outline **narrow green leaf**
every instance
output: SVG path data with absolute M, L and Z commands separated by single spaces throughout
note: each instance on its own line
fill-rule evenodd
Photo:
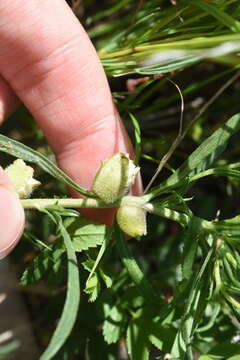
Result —
M 69 235 L 62 223 L 60 217 L 58 225 L 67 251 L 68 263 L 68 278 L 67 293 L 63 311 L 62 313 L 56 329 L 46 350 L 41 356 L 39 360 L 49 360 L 53 358 L 66 341 L 70 334 L 74 325 L 77 316 L 80 299 L 80 286 L 78 265 L 76 255 Z
M 161 321 L 159 321 L 159 323 L 152 322 L 151 328 L 149 332 L 149 339 L 152 344 L 157 348 L 165 353 L 169 353 L 171 350 L 176 334 L 173 329 L 174 328 L 170 328 L 170 326 L 161 325 Z
M 159 313 L 158 308 L 151 305 L 150 306 L 146 306 L 142 309 L 139 312 L 130 322 L 127 331 L 127 343 L 129 355 L 131 360 L 148 360 L 151 348 L 152 347 L 150 339 L 150 335 L 156 334 L 158 338 L 161 338 L 161 334 L 162 332 L 159 326 L 162 323 L 157 324 L 156 317 Z M 153 342 L 156 338 L 154 339 L 152 338 Z M 171 338 L 170 343 L 172 339 Z
M 75 182 L 67 175 L 63 171 L 57 167 L 58 166 L 42 154 L 19 142 L 10 138 L 0 134 L 0 151 L 7 153 L 11 155 L 29 162 L 34 163 L 58 180 L 70 186 L 78 192 L 85 196 L 92 197 L 96 197 L 95 194 L 85 189 L 80 186 Z
M 238 215 L 233 218 L 229 219 L 214 221 L 208 223 L 209 230 L 213 230 L 218 233 L 224 236 L 229 237 L 239 237 L 240 235 L 240 215 Z
M 161 193 L 168 191 L 171 187 L 175 186 L 188 176 L 190 178 L 195 175 L 203 171 L 209 167 L 221 154 L 224 151 L 231 136 L 240 130 L 240 114 L 237 114 L 232 117 L 209 137 L 192 153 L 179 169 L 174 172 L 170 177 L 159 186 L 152 189 L 152 191 L 148 195 L 150 199 L 157 196 Z
M 4 344 L 6 345 L 1 344 L 0 351 L 0 359 L 5 360 L 7 360 L 12 352 L 18 348 L 19 348 L 21 344 L 20 343 L 18 340 L 16 340 L 11 342 L 7 344 Z M 16 352 L 15 355 L 16 357 Z
M 191 287 L 182 318 L 181 323 L 172 348 L 171 354 L 177 358 L 181 358 L 185 355 L 187 355 L 187 358 L 192 359 L 191 342 L 194 331 L 197 325 L 197 320 L 199 312 L 199 305 L 203 311 L 200 301 L 202 293 L 206 291 L 206 287 L 208 287 L 209 277 L 205 276 L 203 279 L 204 274 L 213 252 L 213 247 L 208 252 L 208 253 L 198 273 L 193 273 L 191 280 Z
M 115 235 L 118 249 L 121 260 L 125 266 L 131 278 L 138 288 L 139 291 L 144 297 L 148 302 L 152 303 L 157 300 L 157 298 L 151 286 L 131 253 L 127 245 L 125 238 L 124 238 L 122 233 L 117 224 L 115 224 Z
M 213 347 L 209 352 L 209 356 L 214 357 L 212 358 L 216 358 L 219 356 L 222 360 L 222 358 L 226 358 L 237 355 L 237 353 L 240 359 L 240 344 L 231 344 L 230 341 L 225 341 L 224 343 L 218 344 Z
M 183 278 L 188 280 L 191 278 L 193 270 L 193 266 L 197 251 L 198 246 L 198 242 L 201 235 L 201 228 L 202 230 L 201 223 L 202 223 L 201 219 L 200 219 L 196 217 L 192 217 L 189 223 L 187 231 L 184 234 L 184 244 L 183 253 L 182 268 L 182 272 Z
M 239 33 L 240 29 L 240 22 L 236 20 L 228 14 L 220 9 L 220 8 L 218 4 L 210 3 L 205 2 L 201 0 L 189 0 L 189 3 L 194 5 L 204 10 L 205 11 L 209 14 L 213 16 L 220 22 L 231 29 L 232 31 L 237 32 Z
M 138 320 L 134 321 L 134 320 L 130 322 L 130 323 L 127 330 L 127 344 L 128 350 L 130 357 L 131 360 L 148 360 L 149 358 L 149 350 L 150 344 L 148 338 L 148 327 L 146 323 L 138 323 Z
M 138 122 L 136 118 L 131 113 L 129 114 L 132 121 L 132 123 L 134 127 L 135 143 L 135 147 L 134 151 L 135 155 L 135 163 L 138 164 L 141 156 L 141 130 Z

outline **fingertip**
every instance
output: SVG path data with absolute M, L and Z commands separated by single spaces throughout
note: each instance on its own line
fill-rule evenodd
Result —
M 11 251 L 17 244 L 22 234 L 24 228 L 25 216 L 23 208 L 19 200 L 18 195 L 14 191 L 7 176 L 0 167 L 0 259 L 1 259 L 8 255 Z

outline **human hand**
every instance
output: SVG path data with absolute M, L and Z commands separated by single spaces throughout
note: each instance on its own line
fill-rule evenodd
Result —
M 105 74 L 95 51 L 86 33 L 64 0 L 30 0 L 23 2 L 19 0 L 0 2 L 0 122 L 13 111 L 19 100 L 23 102 L 37 120 L 55 154 L 59 166 L 83 187 L 91 188 L 92 181 L 101 161 L 119 151 L 133 154 L 132 147 L 119 117 L 114 107 Z M 6 256 L 14 247 L 21 236 L 24 226 L 24 213 L 19 201 L 4 171 L 0 169 L 0 258 Z M 110 209 L 98 210 L 84 210 L 84 214 L 94 220 L 110 224 L 114 215 Z M 134 185 L 133 193 L 137 195 L 142 187 L 138 178 L 138 183 Z

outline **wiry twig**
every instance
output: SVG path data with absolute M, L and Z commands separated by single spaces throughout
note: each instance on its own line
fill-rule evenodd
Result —
M 170 79 L 168 79 L 177 89 L 180 95 L 181 101 L 181 112 L 179 129 L 178 134 L 175 140 L 171 146 L 169 150 L 163 157 L 160 162 L 158 167 L 154 175 L 146 187 L 144 193 L 146 193 L 149 189 L 162 169 L 173 153 L 180 142 L 182 138 L 183 121 L 184 107 L 184 101 L 181 90 L 180 90 L 179 86 Z

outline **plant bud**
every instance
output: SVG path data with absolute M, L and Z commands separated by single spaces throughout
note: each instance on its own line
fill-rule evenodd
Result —
M 144 208 L 146 201 L 144 198 L 132 196 L 125 196 L 121 201 L 120 207 L 117 212 L 116 218 L 119 226 L 124 232 L 132 237 L 138 237 L 144 235 L 146 235 L 147 231 L 146 226 L 146 209 Z
M 136 167 L 133 161 L 129 159 L 129 155 L 122 153 L 118 153 L 103 162 L 96 174 L 94 180 L 92 189 L 100 199 L 104 202 L 109 204 L 113 203 L 128 193 L 131 187 L 134 182 L 136 175 L 140 169 L 139 167 Z
M 32 167 L 26 165 L 24 161 L 21 159 L 17 159 L 10 165 L 5 169 L 6 172 L 17 192 L 20 198 L 25 198 L 30 196 L 34 189 L 40 185 L 40 182 L 34 179 L 33 176 L 34 171 Z

